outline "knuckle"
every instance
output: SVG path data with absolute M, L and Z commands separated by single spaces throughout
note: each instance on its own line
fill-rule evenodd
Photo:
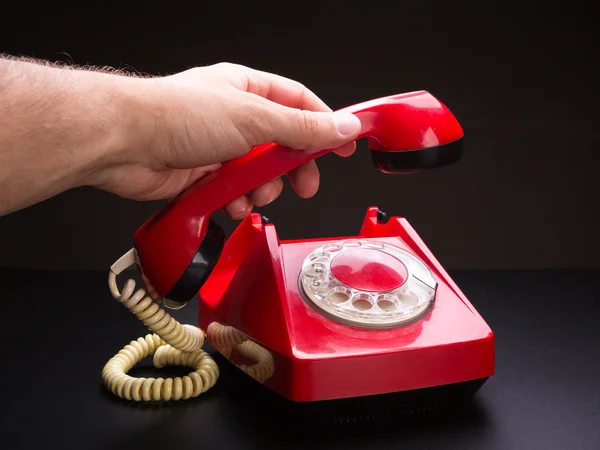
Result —
M 290 78 L 289 82 L 291 83 L 291 87 L 295 90 L 304 94 L 304 93 L 309 91 L 307 87 L 302 83 L 296 80 L 291 80 Z
M 299 123 L 300 128 L 303 133 L 312 136 L 317 135 L 320 131 L 321 127 L 320 124 L 319 117 L 316 112 L 304 110 L 300 110 L 298 113 L 298 117 Z
M 217 69 L 227 69 L 232 68 L 233 64 L 229 62 L 220 62 L 214 64 L 213 67 Z
M 238 108 L 235 113 L 236 119 L 236 124 L 243 137 L 248 145 L 253 146 L 267 141 L 273 138 L 272 133 L 272 128 L 269 115 L 267 110 L 261 102 L 246 102 L 243 108 Z
M 214 64 L 212 67 L 216 69 L 221 71 L 232 72 L 238 72 L 242 71 L 246 69 L 246 67 L 239 64 L 237 64 L 229 62 L 221 62 Z

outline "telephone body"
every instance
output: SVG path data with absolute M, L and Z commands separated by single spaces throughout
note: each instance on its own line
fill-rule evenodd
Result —
M 105 365 L 102 373 L 105 386 L 118 397 L 139 401 L 181 400 L 199 396 L 215 385 L 220 373 L 214 360 L 203 348 L 205 339 L 257 383 L 294 403 L 312 403 L 396 393 L 421 392 L 446 386 L 456 393 L 443 398 L 453 400 L 474 394 L 494 372 L 494 333 L 404 217 L 389 217 L 376 207 L 369 207 L 357 235 L 303 240 L 280 240 L 273 224 L 255 212 L 246 216 L 228 239 L 209 217 L 232 200 L 332 149 L 314 153 L 291 150 L 273 143 L 253 148 L 248 154 L 229 162 L 189 188 L 141 226 L 134 236 L 135 246 L 112 266 L 108 277 L 111 293 L 152 331 L 126 346 Z M 375 166 L 387 174 L 412 174 L 451 164 L 462 157 L 463 129 L 447 107 L 425 90 L 375 99 L 345 109 L 361 119 L 361 138 L 367 137 Z M 153 354 L 155 367 L 178 363 L 193 369 L 188 376 L 172 379 L 132 377 L 126 373 L 140 360 Z M 199 300 L 198 325 L 181 325 L 166 310 L 182 308 L 197 293 Z M 121 291 L 117 286 L 117 275 L 129 266 L 135 266 L 145 286 L 135 291 L 135 282 L 129 279 Z

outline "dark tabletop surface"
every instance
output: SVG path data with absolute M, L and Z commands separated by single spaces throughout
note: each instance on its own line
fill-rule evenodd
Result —
M 454 412 L 429 416 L 399 417 L 391 422 L 361 423 L 316 430 L 299 423 L 280 424 L 263 417 L 260 393 L 232 389 L 240 381 L 239 374 L 215 357 L 224 370 L 215 388 L 199 398 L 168 406 L 151 407 L 120 401 L 105 392 L 99 374 L 105 362 L 125 344 L 147 333 L 143 326 L 109 295 L 105 273 L 56 273 L 0 269 L 0 302 L 2 306 L 2 369 L 0 377 L 2 414 L 0 449 L 54 448 L 161 449 L 263 449 L 267 448 L 392 449 L 600 449 L 600 296 L 598 271 L 453 272 L 452 276 L 495 331 L 497 372 L 477 394 L 472 405 Z M 196 307 L 192 305 L 172 315 L 183 322 L 195 323 Z M 137 375 L 144 373 L 145 360 Z

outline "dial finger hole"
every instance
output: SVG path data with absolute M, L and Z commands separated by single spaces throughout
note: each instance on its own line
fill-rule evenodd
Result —
M 360 311 L 366 311 L 372 308 L 373 306 L 373 302 L 370 296 L 366 294 L 357 294 L 352 300 L 352 304 L 354 308 Z
M 328 300 L 332 302 L 332 303 L 339 304 L 343 303 L 349 300 L 351 295 L 349 290 L 345 288 L 341 287 L 332 290 L 328 295 Z
M 390 295 L 385 294 L 380 296 L 379 296 L 377 300 L 377 306 L 382 310 L 387 312 L 391 312 L 396 310 L 398 306 L 397 301 L 394 297 Z
M 419 301 L 417 295 L 411 292 L 407 292 L 400 294 L 398 297 L 401 302 L 405 305 L 409 307 L 412 307 L 417 305 Z
M 313 278 L 321 278 L 326 272 L 326 268 L 325 264 L 321 263 L 312 263 L 307 266 L 304 270 L 304 274 L 308 277 Z
M 343 246 L 339 244 L 328 244 L 323 247 L 323 251 L 329 253 L 337 252 L 338 251 L 342 250 Z
M 330 255 L 326 252 L 316 252 L 311 255 L 310 260 L 315 263 L 320 263 L 324 262 L 328 260 Z
M 312 280 L 311 287 L 312 290 L 319 293 L 324 293 L 329 287 L 329 283 L 325 276 L 324 278 L 320 279 L 316 278 Z

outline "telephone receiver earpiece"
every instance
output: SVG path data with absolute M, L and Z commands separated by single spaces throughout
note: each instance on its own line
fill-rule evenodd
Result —
M 225 242 L 225 232 L 210 219 L 211 215 L 235 199 L 292 170 L 335 149 L 327 149 L 317 152 L 299 151 L 271 143 L 255 147 L 246 154 L 228 162 L 187 189 L 140 227 L 134 235 L 135 256 L 138 270 L 148 292 L 155 301 L 173 309 L 181 308 L 198 292 L 210 274 L 220 255 Z M 375 166 L 384 173 L 393 174 L 417 173 L 454 163 L 461 158 L 463 131 L 458 121 L 446 106 L 426 91 L 415 91 L 376 99 L 339 110 L 355 114 L 361 120 L 361 133 L 357 139 L 367 138 Z

